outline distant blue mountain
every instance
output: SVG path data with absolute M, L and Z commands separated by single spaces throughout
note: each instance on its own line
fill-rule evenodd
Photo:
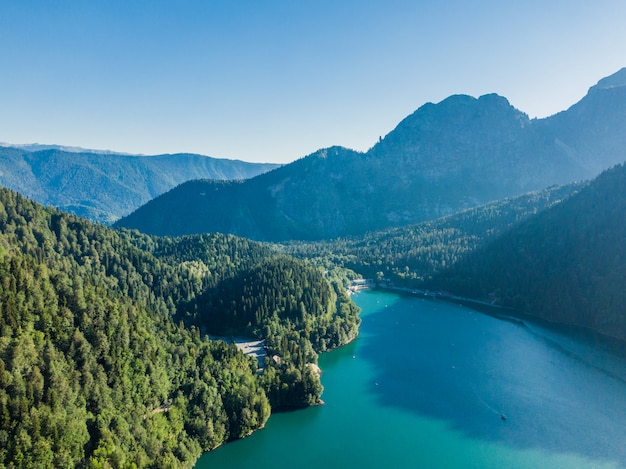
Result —
M 41 144 L 37 143 L 29 144 L 15 144 L 0 142 L 0 147 L 8 147 L 15 148 L 32 152 L 47 150 L 57 150 L 66 152 L 77 153 L 103 154 L 126 155 L 133 155 L 130 153 L 116 152 L 109 150 L 102 150 L 86 149 L 81 147 L 50 144 Z M 133 154 L 136 156 L 143 156 L 145 155 Z
M 220 179 L 246 179 L 277 167 L 279 165 L 249 163 L 235 160 L 219 159 L 193 154 L 182 154 L 147 156 L 88 150 L 51 145 L 34 145 L 0 146 L 0 185 L 17 191 L 42 204 L 58 207 L 69 212 L 103 223 L 111 223 L 131 212 L 155 197 L 188 180 L 201 178 Z

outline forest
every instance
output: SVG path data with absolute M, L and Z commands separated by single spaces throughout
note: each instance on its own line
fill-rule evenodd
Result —
M 401 287 L 427 289 L 442 289 L 438 274 L 451 268 L 466 256 L 495 239 L 521 222 L 552 206 L 556 205 L 584 187 L 586 183 L 572 183 L 489 203 L 434 220 L 408 226 L 372 232 L 360 237 L 339 238 L 331 241 L 309 242 L 292 242 L 281 245 L 284 252 L 294 256 L 308 259 L 328 269 L 340 267 L 352 272 L 356 275 Z
M 604 172 L 577 193 L 555 206 L 521 222 L 510 230 L 466 256 L 451 268 L 437 274 L 432 281 L 459 294 L 487 300 L 553 322 L 578 326 L 622 340 L 626 340 L 626 291 L 623 286 L 626 276 L 626 165 L 618 165 Z
M 322 388 L 315 368 L 317 353 L 343 344 L 357 336 L 358 312 L 337 280 L 330 279 L 311 263 L 286 257 L 270 246 L 227 235 L 200 235 L 173 239 L 146 236 L 135 231 L 115 230 L 39 205 L 14 192 L 0 188 L 0 434 L 0 467 L 128 467 L 191 467 L 201 453 L 263 427 L 273 410 L 319 403 Z M 241 334 L 266 339 L 269 357 L 261 374 L 256 361 L 221 340 L 208 340 L 206 332 Z

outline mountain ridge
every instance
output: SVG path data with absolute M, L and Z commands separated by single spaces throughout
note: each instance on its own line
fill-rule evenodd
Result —
M 54 206 L 101 223 L 111 223 L 155 197 L 187 180 L 203 178 L 222 179 L 245 179 L 274 168 L 279 165 L 250 163 L 237 160 L 218 159 L 207 156 L 183 153 L 147 156 L 113 153 L 69 152 L 54 148 L 33 151 L 12 147 L 0 147 L 0 184 L 23 194 L 42 204 Z
M 163 199 L 157 198 L 121 220 L 116 224 L 155 234 L 168 235 L 220 231 L 267 241 L 328 239 L 424 221 L 487 202 L 551 186 L 595 177 L 601 170 L 626 160 L 626 87 L 619 85 L 626 82 L 623 69 L 592 86 L 585 97 L 567 110 L 544 119 L 531 119 L 498 94 L 487 94 L 477 98 L 466 95 L 453 95 L 436 104 L 426 103 L 408 116 L 367 152 L 362 153 L 340 147 L 322 149 L 289 164 L 235 186 L 218 186 L 206 181 L 204 188 L 196 187 L 205 196 L 185 198 L 187 187 L 173 189 Z M 158 218 L 161 201 L 166 200 L 170 216 L 166 225 L 151 222 Z
M 14 148 L 33 152 L 45 150 L 57 150 L 74 153 L 108 154 L 134 156 L 146 156 L 142 154 L 136 154 L 124 152 L 118 152 L 110 150 L 105 150 L 89 149 L 77 146 L 72 146 L 53 144 L 42 144 L 38 143 L 24 144 L 17 144 L 4 142 L 0 142 L 0 147 Z

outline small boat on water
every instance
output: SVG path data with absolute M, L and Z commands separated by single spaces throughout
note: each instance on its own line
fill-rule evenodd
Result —
M 503 421 L 507 420 L 507 416 L 505 414 L 501 414 L 500 417 Z

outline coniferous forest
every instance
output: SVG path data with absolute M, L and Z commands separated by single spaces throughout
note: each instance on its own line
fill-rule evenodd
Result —
M 0 192 L 0 458 L 0 467 L 190 467 L 202 452 L 263 427 L 272 409 L 318 403 L 322 389 L 315 368 L 317 353 L 340 345 L 357 336 L 358 312 L 338 284 L 332 285 L 314 265 L 277 254 L 273 248 L 228 235 L 206 235 L 173 239 L 149 237 L 133 231 L 116 231 L 37 204 L 4 188 Z M 221 340 L 209 340 L 204 332 L 242 334 L 267 340 L 266 372 L 259 374 L 257 361 Z
M 626 279 L 626 172 L 626 165 L 622 164 L 606 170 L 577 193 L 551 208 L 523 221 L 461 259 L 458 263 L 435 276 L 434 282 L 458 294 L 488 300 L 552 322 L 581 326 L 622 341 L 626 340 L 626 291 L 623 286 Z
M 310 242 L 292 242 L 284 245 L 283 250 L 291 255 L 313 260 L 326 268 L 343 267 L 380 283 L 384 280 L 396 286 L 410 288 L 439 289 L 443 287 L 439 274 L 447 271 L 471 253 L 494 240 L 523 221 L 561 202 L 584 187 L 587 183 L 574 183 L 562 186 L 557 186 L 508 199 L 496 201 L 431 221 L 385 230 L 372 232 L 360 237 L 340 238 L 330 241 Z

